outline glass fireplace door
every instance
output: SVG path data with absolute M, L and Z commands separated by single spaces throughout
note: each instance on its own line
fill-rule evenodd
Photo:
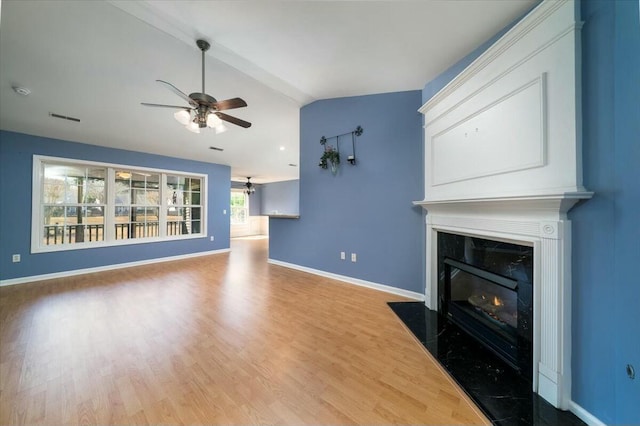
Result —
M 518 343 L 518 281 L 461 262 L 447 258 L 444 262 L 445 266 L 445 296 L 446 316 L 493 350 L 510 364 L 517 369 Z

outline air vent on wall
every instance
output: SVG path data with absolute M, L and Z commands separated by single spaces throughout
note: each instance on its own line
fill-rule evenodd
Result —
M 49 112 L 49 116 L 56 118 L 67 120 L 75 122 L 80 122 L 81 120 L 77 118 Z
M 209 149 L 222 152 L 223 151 L 225 150 L 222 148 L 211 146 L 210 145 Z

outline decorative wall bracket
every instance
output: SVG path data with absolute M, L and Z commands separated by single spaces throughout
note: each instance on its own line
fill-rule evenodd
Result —
M 347 156 L 347 161 L 352 165 L 356 165 L 355 144 L 355 137 L 361 136 L 363 132 L 363 128 L 361 126 L 357 126 L 353 131 L 329 137 L 322 136 L 319 143 L 325 148 L 319 164 L 321 168 L 326 169 L 330 164 L 333 175 L 336 174 L 340 163 L 339 144 L 339 138 L 347 135 L 351 135 L 352 145 L 352 154 Z M 329 140 L 334 138 L 336 139 L 336 144 L 335 148 L 331 145 L 326 144 Z

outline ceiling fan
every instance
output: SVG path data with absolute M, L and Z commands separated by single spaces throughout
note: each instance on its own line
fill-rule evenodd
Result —
M 244 128 L 249 128 L 251 123 L 235 117 L 226 114 L 220 111 L 244 107 L 248 105 L 242 98 L 235 98 L 219 101 L 213 97 L 205 93 L 205 52 L 210 48 L 210 44 L 204 40 L 197 40 L 196 43 L 202 54 L 202 93 L 195 92 L 187 95 L 170 83 L 162 80 L 155 80 L 170 90 L 187 102 L 190 106 L 162 105 L 164 104 L 140 103 L 145 106 L 178 109 L 174 116 L 177 121 L 184 125 L 189 130 L 195 133 L 200 133 L 200 129 L 208 127 L 215 129 L 216 133 L 221 133 L 227 130 L 223 122 L 224 121 L 237 125 Z
M 246 190 L 244 192 L 248 195 L 249 195 L 253 194 L 256 190 L 254 184 L 250 181 L 251 177 L 247 177 L 247 181 L 244 186 L 246 187 Z

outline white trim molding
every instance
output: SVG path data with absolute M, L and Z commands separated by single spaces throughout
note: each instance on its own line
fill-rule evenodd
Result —
M 607 426 L 606 424 L 589 412 L 579 405 L 573 401 L 570 401 L 569 407 L 572 412 L 589 426 Z
M 85 274 L 112 270 L 139 266 L 157 263 L 186 259 L 210 255 L 230 252 L 230 248 L 206 251 L 166 257 L 130 262 L 114 264 L 97 267 L 89 268 L 38 275 L 29 276 L 10 279 L 0 280 L 0 287 L 28 283 L 38 281 L 75 276 Z
M 438 310 L 437 233 L 444 232 L 509 242 L 533 247 L 534 259 L 533 299 L 534 303 L 533 366 L 533 390 L 556 407 L 565 410 L 571 408 L 571 224 L 566 214 L 577 202 L 591 198 L 593 194 L 582 187 L 580 41 L 579 5 L 573 0 L 545 0 L 425 104 L 419 111 L 425 115 L 425 199 L 414 203 L 427 209 L 425 305 L 431 309 Z
M 268 263 L 296 270 L 344 282 L 346 283 L 368 288 L 413 299 L 419 301 L 424 301 L 425 297 L 423 294 L 390 286 L 347 276 L 341 275 L 320 270 L 269 258 Z

